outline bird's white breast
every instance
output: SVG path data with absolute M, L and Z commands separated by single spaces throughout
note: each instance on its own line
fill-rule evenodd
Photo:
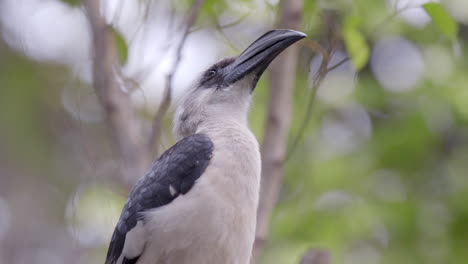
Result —
M 248 264 L 255 236 L 256 212 L 258 203 L 260 174 L 260 156 L 256 139 L 249 130 L 228 130 L 212 137 L 215 148 L 210 164 L 191 190 L 185 195 L 181 195 L 168 205 L 150 211 L 146 213 L 145 227 L 148 235 L 144 252 L 137 263 L 142 264 L 186 264 L 190 263 L 217 264 Z

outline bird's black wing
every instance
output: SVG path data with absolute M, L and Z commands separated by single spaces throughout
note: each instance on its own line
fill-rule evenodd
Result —
M 191 188 L 207 167 L 212 156 L 214 145 L 210 138 L 204 134 L 195 134 L 182 139 L 164 153 L 158 160 L 154 162 L 151 168 L 137 183 L 133 188 L 124 207 L 118 223 L 114 231 L 107 254 L 106 264 L 115 264 L 122 254 L 124 247 L 127 233 L 137 226 L 137 222 L 141 219 L 141 213 L 147 210 L 166 205 L 172 201 L 180 194 L 186 194 Z M 136 256 L 123 256 L 123 263 L 128 264 L 135 264 L 140 255 Z

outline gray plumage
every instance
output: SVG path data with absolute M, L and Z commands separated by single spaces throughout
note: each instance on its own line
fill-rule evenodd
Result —
M 248 112 L 252 93 L 259 78 L 271 61 L 288 46 L 306 36 L 302 33 L 290 30 L 271 30 L 255 41 L 238 57 L 223 60 L 206 70 L 180 100 L 174 116 L 174 133 L 180 141 L 162 155 L 131 191 L 111 240 L 106 260 L 106 264 L 242 264 L 249 263 L 255 235 L 256 213 L 259 195 L 260 169 L 260 154 L 257 140 L 248 127 Z

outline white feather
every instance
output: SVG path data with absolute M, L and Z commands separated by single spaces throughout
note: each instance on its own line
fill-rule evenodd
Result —
M 125 242 L 121 256 L 118 260 L 122 261 L 121 258 L 125 257 L 129 259 L 135 258 L 136 257 L 142 254 L 146 241 L 145 233 L 145 229 L 142 221 L 138 221 L 136 226 L 129 231 L 126 235 Z

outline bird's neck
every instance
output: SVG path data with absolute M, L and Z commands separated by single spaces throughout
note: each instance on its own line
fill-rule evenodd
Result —
M 246 102 L 241 103 L 204 105 L 195 107 L 190 106 L 190 104 L 183 104 L 178 107 L 174 115 L 174 133 L 178 140 L 182 138 L 186 137 L 195 133 L 204 133 L 209 135 L 213 134 L 217 134 L 222 131 L 233 130 L 249 131 L 248 126 L 249 101 L 247 99 Z
M 211 137 L 232 137 L 240 133 L 251 133 L 248 124 L 247 115 L 243 118 L 216 118 L 205 120 L 204 122 L 200 123 L 195 133 L 202 133 L 206 134 Z

